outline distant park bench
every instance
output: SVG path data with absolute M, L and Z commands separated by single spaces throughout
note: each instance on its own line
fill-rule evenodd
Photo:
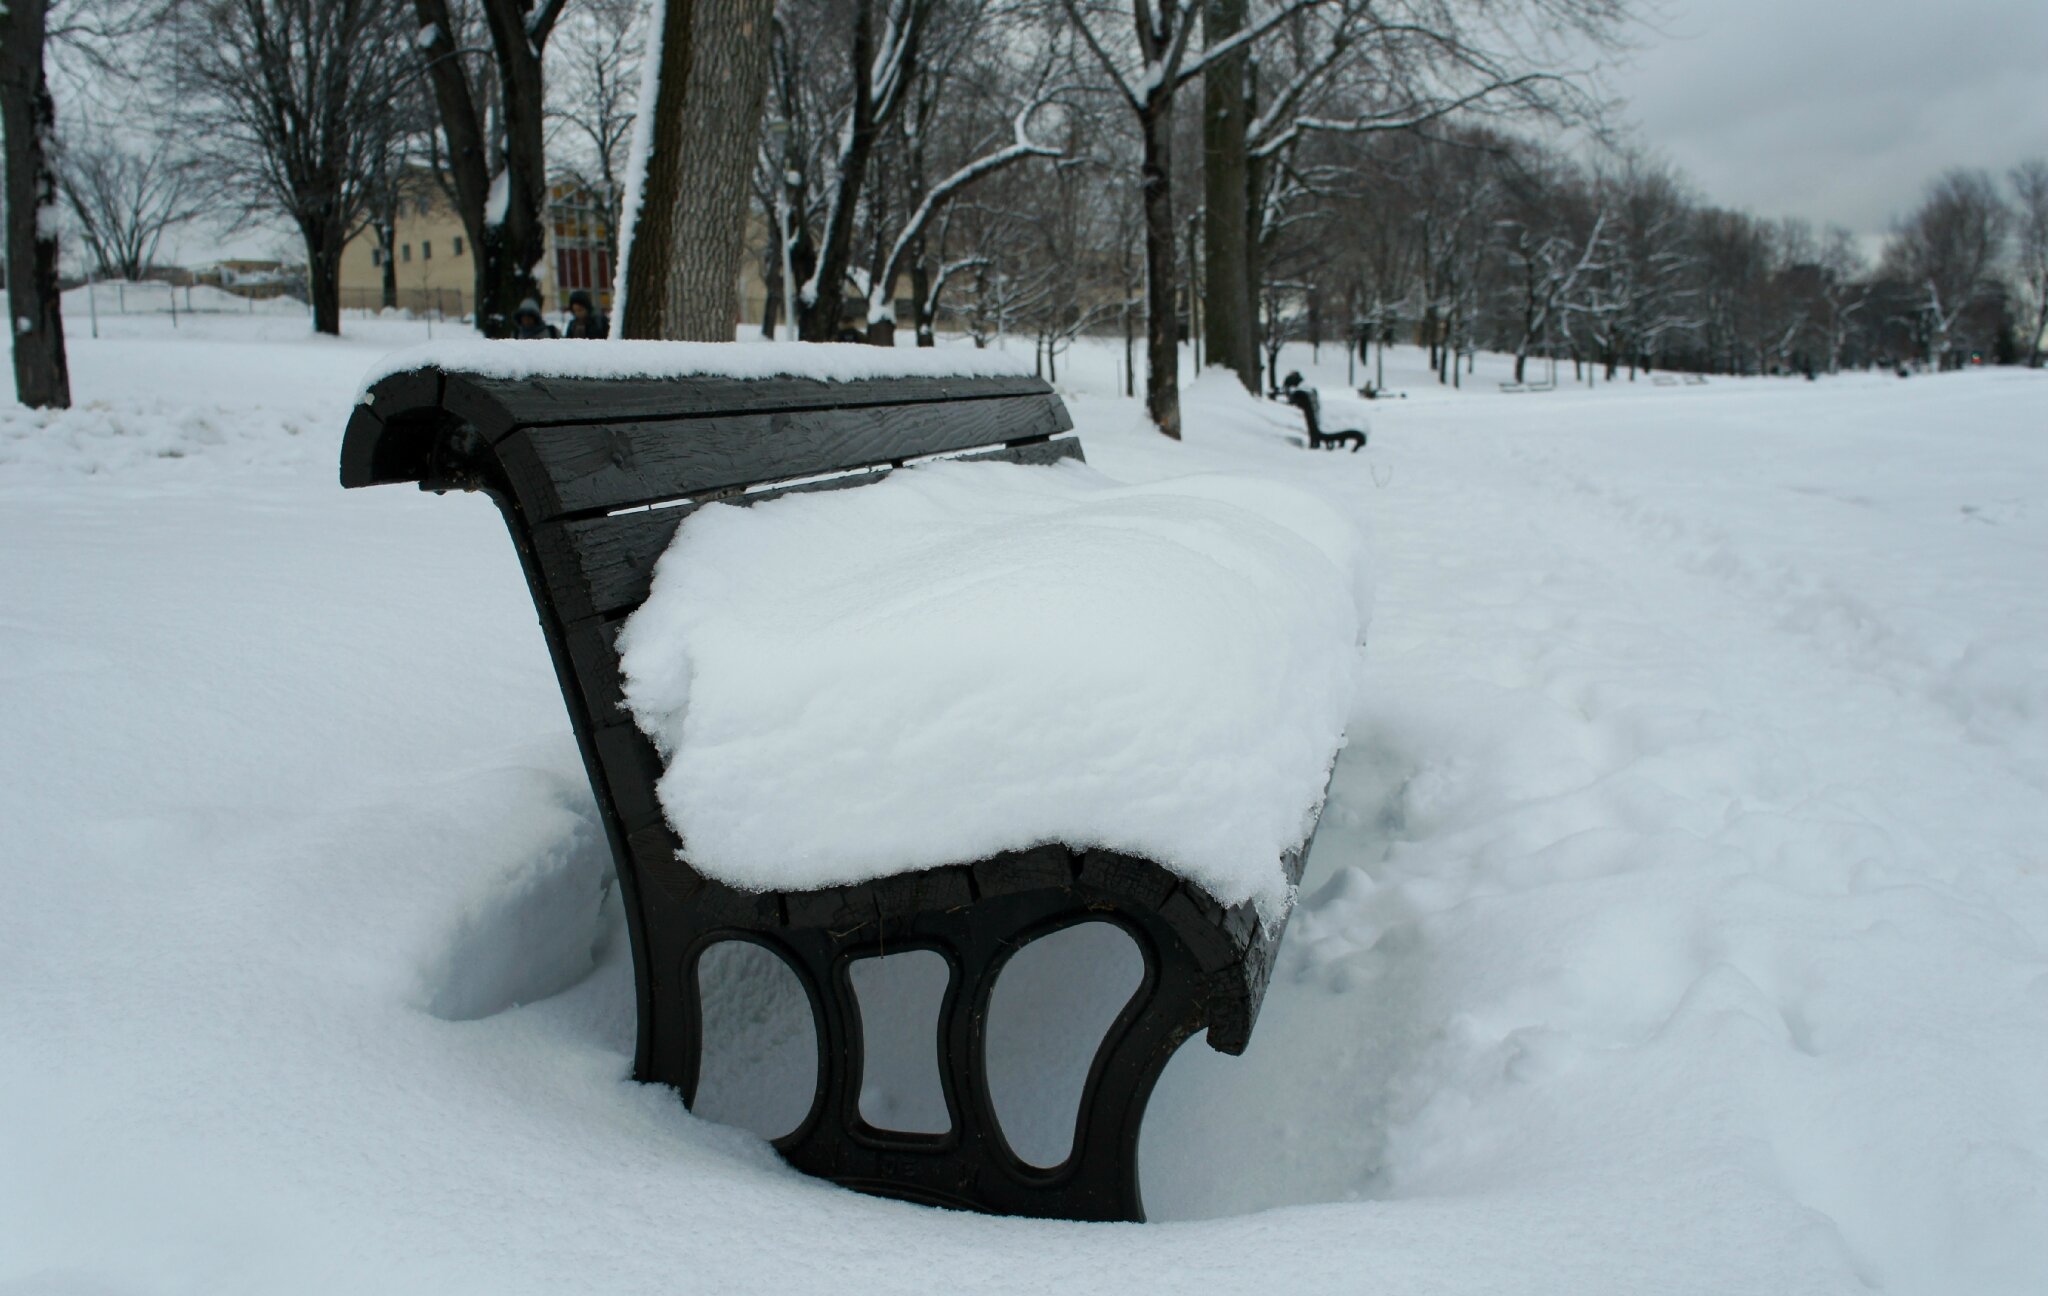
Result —
M 1528 383 L 1505 381 L 1500 384 L 1500 390 L 1504 393 L 1513 394 L 1547 392 L 1555 390 L 1555 382 Z
M 427 367 L 382 378 L 348 421 L 339 474 L 345 487 L 412 482 L 429 491 L 483 491 L 498 505 L 520 557 L 612 851 L 631 936 L 639 1010 L 635 1078 L 669 1084 L 696 1103 L 702 1044 L 698 958 L 715 943 L 739 939 L 767 948 L 796 974 L 812 1007 L 820 1067 L 807 1116 L 774 1146 L 796 1168 L 869 1193 L 996 1213 L 1094 1220 L 1141 1220 L 1137 1159 L 1140 1122 L 1155 1082 L 1181 1042 L 1206 1029 L 1209 1046 L 1233 1055 L 1246 1049 L 1285 923 L 1263 924 L 1249 902 L 1228 907 L 1151 859 L 1051 845 L 846 886 L 762 893 L 738 890 L 692 869 L 656 797 L 663 761 L 623 707 L 618 630 L 647 597 L 654 567 L 686 515 L 713 500 L 749 504 L 797 491 L 860 487 L 917 458 L 951 456 L 1044 465 L 1083 455 L 1064 405 L 1043 381 L 1026 377 L 865 379 L 499 377 Z M 1091 919 L 1111 922 L 1131 937 L 1146 961 L 1142 986 L 1095 1051 L 1067 1160 L 1050 1170 L 1026 1164 L 1009 1146 L 991 1097 L 984 1049 L 991 992 L 1008 959 L 1035 938 Z M 862 1117 L 862 1021 L 848 972 L 855 960 L 913 948 L 937 951 L 952 970 L 936 1041 L 950 1130 L 934 1136 L 877 1128 Z M 1308 841 L 1280 861 L 1290 883 L 1299 882 Z

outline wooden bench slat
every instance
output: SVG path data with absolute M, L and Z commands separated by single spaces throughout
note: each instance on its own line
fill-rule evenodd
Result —
M 694 501 L 646 511 L 544 523 L 533 528 L 535 550 L 563 618 L 572 621 L 591 616 L 606 616 L 638 606 L 647 594 L 656 562 L 667 548 L 682 520 L 703 505 Z M 1000 461 L 1043 466 L 1082 455 L 1080 443 L 1075 437 L 958 455 L 965 461 Z M 746 506 L 791 494 L 869 484 L 890 470 L 884 469 L 729 497 L 724 502 Z
M 914 457 L 1049 437 L 1072 427 L 1062 405 L 1042 395 L 957 402 L 742 414 L 685 421 L 563 425 L 520 428 L 498 446 L 530 522 L 634 507 L 789 478 L 839 472 Z
M 1028 376 L 891 378 L 844 382 L 788 377 L 749 379 L 713 376 L 662 378 L 604 378 L 534 377 L 507 380 L 472 374 L 451 374 L 443 403 L 493 443 L 518 427 L 620 420 L 645 420 L 717 415 L 740 409 L 769 412 L 871 405 L 887 405 L 1050 394 L 1051 387 L 1040 378 Z
M 444 385 L 443 375 L 435 369 L 394 374 L 377 383 L 370 401 L 353 407 L 344 436 L 340 469 L 342 486 L 351 487 L 418 479 L 432 442 L 432 432 L 402 425 L 407 416 L 430 425 L 437 422 Z

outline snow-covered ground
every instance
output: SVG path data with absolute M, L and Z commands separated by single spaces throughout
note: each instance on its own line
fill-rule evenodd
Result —
M 0 1292 L 1160 1291 L 2041 1293 L 2048 1280 L 2048 376 L 2014 372 L 1499 393 L 1505 362 L 1486 357 L 1463 393 L 1436 390 L 1409 351 L 1388 356 L 1396 402 L 1345 401 L 1342 356 L 1288 356 L 1326 386 L 1326 421 L 1373 420 L 1365 454 L 1310 455 L 1288 444 L 1294 417 L 1206 376 L 1188 390 L 1186 446 L 1164 444 L 1114 392 L 1120 347 L 1065 356 L 1061 377 L 1094 465 L 1133 482 L 1198 470 L 1254 474 L 1319 490 L 1371 529 L 1378 590 L 1365 689 L 1263 1019 L 1244 1059 L 1185 1047 L 1155 1097 L 1143 1144 L 1150 1225 L 1086 1226 L 965 1216 L 866 1198 L 794 1175 L 755 1136 L 690 1116 L 667 1092 L 629 1082 L 632 982 L 584 780 L 513 553 L 485 500 L 335 486 L 338 433 L 363 371 L 424 327 L 380 320 L 317 343 L 294 318 L 119 316 L 71 346 L 79 410 L 55 417 L 0 410 Z

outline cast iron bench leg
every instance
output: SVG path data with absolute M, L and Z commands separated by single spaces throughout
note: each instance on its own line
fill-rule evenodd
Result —
M 819 1085 L 808 1117 L 774 1146 L 793 1167 L 858 1190 L 935 1205 L 1016 1215 L 1094 1220 L 1142 1220 L 1137 1158 L 1143 1114 L 1154 1085 L 1174 1052 L 1201 1025 L 1201 986 L 1185 960 L 1161 956 L 1160 943 L 1175 940 L 1156 913 L 1113 907 L 1065 893 L 1031 892 L 983 899 L 970 909 L 923 913 L 853 931 L 707 929 L 690 941 L 685 970 L 702 949 L 727 938 L 755 942 L 777 954 L 793 970 L 811 1003 L 819 1041 Z M 1130 935 L 1146 965 L 1141 985 L 1107 1031 L 1083 1089 L 1073 1149 L 1064 1164 L 1046 1170 L 1021 1161 L 1003 1138 L 984 1064 L 990 997 L 1006 961 L 1033 940 L 1084 921 L 1108 921 Z M 930 949 L 945 960 L 950 974 L 933 1043 L 952 1128 L 944 1134 L 910 1134 L 871 1127 L 858 1111 L 862 1072 L 860 1013 L 848 970 L 858 958 Z M 664 1054 L 676 1074 L 656 1074 L 694 1103 L 701 1035 L 697 978 L 686 974 L 675 979 L 688 1004 L 671 1016 L 682 1034 Z

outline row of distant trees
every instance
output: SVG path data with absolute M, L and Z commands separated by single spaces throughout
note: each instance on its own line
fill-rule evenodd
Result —
M 2001 181 L 1982 171 L 1955 170 L 1930 182 L 1919 205 L 1898 221 L 1873 265 L 1848 229 L 1753 217 L 1705 202 L 1671 168 L 1638 155 L 1607 153 L 1590 164 L 1558 149 L 1484 128 L 1465 127 L 1356 144 L 1342 140 L 1303 158 L 1298 198 L 1268 257 L 1263 334 L 1270 348 L 1289 338 L 1366 340 L 1406 334 L 1427 345 L 1440 378 L 1449 383 L 1480 348 L 1513 354 L 1519 382 L 1533 357 L 1563 358 L 1607 373 L 1670 368 L 1735 374 L 1818 373 L 1877 363 L 1954 367 L 1978 358 L 2041 363 L 2040 336 L 2048 324 L 2048 159 L 2022 163 Z
M 927 345 L 943 323 L 975 336 L 1025 332 L 1050 367 L 1082 332 L 1121 331 L 1129 383 L 1164 432 L 1177 434 L 1180 346 L 1260 387 L 1283 341 L 1422 340 L 1446 382 L 1481 347 L 1620 369 L 1815 370 L 1911 356 L 1942 365 L 2016 335 L 2033 359 L 2048 309 L 2048 166 L 1941 178 L 1872 267 L 1848 234 L 1713 208 L 1666 167 L 1602 147 L 1603 104 L 1569 65 L 1623 35 L 1631 0 L 603 0 L 8 0 L 0 65 L 8 149 L 9 283 L 22 399 L 54 404 L 48 343 L 63 357 L 54 289 L 57 239 L 67 224 L 105 274 L 146 272 L 165 230 L 205 212 L 291 224 L 303 240 L 316 329 L 338 331 L 341 249 L 363 233 L 389 248 L 399 214 L 429 176 L 462 219 L 474 256 L 478 329 L 496 335 L 537 284 L 550 182 L 569 179 L 599 197 L 622 249 L 625 336 L 731 337 L 737 257 L 759 258 L 771 332 L 892 344 L 903 327 Z M 58 122 L 41 42 L 127 108 L 111 110 L 87 95 Z M 745 246 L 746 205 L 767 237 Z

